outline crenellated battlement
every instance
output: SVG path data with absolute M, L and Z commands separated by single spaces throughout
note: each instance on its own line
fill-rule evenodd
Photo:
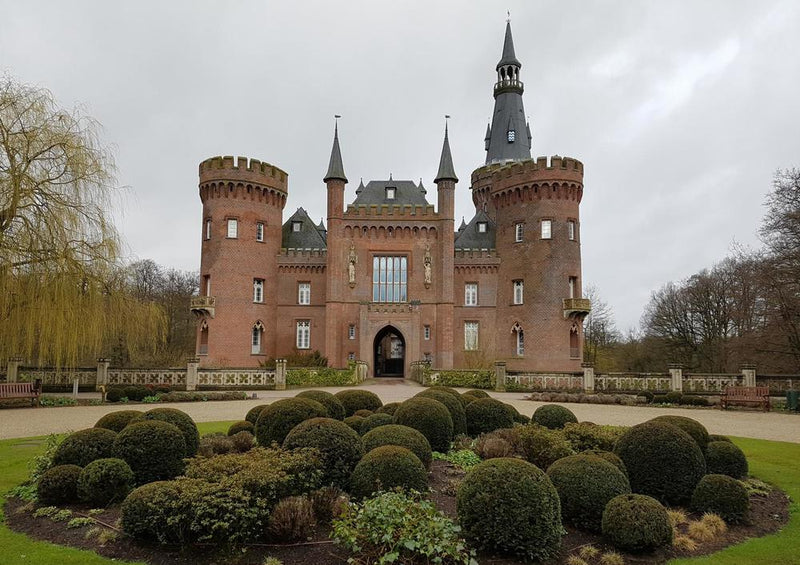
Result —
M 200 184 L 225 181 L 248 183 L 265 186 L 287 193 L 288 181 L 288 174 L 280 168 L 257 159 L 248 159 L 247 157 L 217 156 L 202 161 L 199 166 Z
M 305 260 L 309 258 L 321 258 L 321 263 L 325 263 L 327 255 L 327 249 L 309 248 L 281 248 L 280 252 L 278 256 L 279 261 L 283 265 L 283 260 L 295 258 L 300 258 Z
M 584 167 L 582 162 L 574 158 L 555 155 L 550 157 L 542 156 L 533 159 L 503 163 L 497 163 L 484 166 L 473 171 L 471 178 L 473 186 L 482 184 L 486 182 L 494 182 L 505 179 L 519 178 L 519 182 L 537 182 L 564 181 L 583 182 Z
M 349 204 L 345 213 L 345 217 L 351 218 L 381 216 L 436 216 L 434 205 L 423 206 L 419 205 L 368 205 L 370 206 L 362 205 L 356 206 Z

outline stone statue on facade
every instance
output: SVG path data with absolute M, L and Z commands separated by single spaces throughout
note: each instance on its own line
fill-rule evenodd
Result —
M 430 248 L 430 246 L 426 244 L 426 249 L 424 257 L 424 282 L 427 289 L 430 286 L 432 277 L 432 258 Z
M 350 286 L 353 287 L 355 286 L 356 266 L 358 259 L 354 244 L 351 243 L 348 259 L 348 277 Z

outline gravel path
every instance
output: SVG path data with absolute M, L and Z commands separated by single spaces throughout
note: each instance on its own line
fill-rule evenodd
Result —
M 170 406 L 185 411 L 197 422 L 241 420 L 251 407 L 298 394 L 301 388 L 285 391 L 260 391 L 256 393 L 258 398 L 241 401 L 223 401 L 146 405 L 115 405 L 45 408 L 0 409 L 0 439 L 19 438 L 80 429 L 91 427 L 103 415 L 117 410 L 132 409 L 147 410 L 155 406 Z M 661 415 L 682 415 L 694 418 L 704 424 L 710 433 L 800 443 L 800 414 L 768 413 L 752 411 L 723 411 L 719 410 L 641 407 L 567 403 L 567 407 L 574 412 L 580 421 L 592 421 L 599 424 L 633 425 Z M 412 381 L 394 380 L 377 384 L 369 384 L 359 387 L 375 392 L 385 403 L 404 400 L 416 394 L 423 387 Z M 492 396 L 514 405 L 521 413 L 529 416 L 543 403 L 524 400 L 524 393 L 491 393 Z M 324 389 L 334 393 L 351 387 L 331 387 Z M 98 396 L 90 393 L 80 395 L 86 397 Z

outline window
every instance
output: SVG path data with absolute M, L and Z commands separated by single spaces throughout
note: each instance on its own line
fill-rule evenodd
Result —
M 264 279 L 253 279 L 253 302 L 258 303 L 262 303 L 264 295 L 263 293 L 264 287 Z
M 348 328 L 348 339 L 353 340 L 355 339 L 356 335 L 356 329 L 355 325 L 351 324 Z
M 579 351 L 578 326 L 574 323 L 570 331 L 570 341 L 569 339 L 570 347 L 570 357 L 574 359 L 579 357 Z
M 407 257 L 403 256 L 375 256 L 373 259 L 373 302 L 407 302 Z
M 464 322 L 464 350 L 478 350 L 478 342 L 479 326 L 478 322 Z
M 520 280 L 514 280 L 513 283 L 513 304 L 518 305 L 523 304 L 524 294 L 524 281 Z
M 209 332 L 207 320 L 203 320 L 200 327 L 200 340 L 198 350 L 198 355 L 208 355 L 208 342 Z
M 211 296 L 211 276 L 209 275 L 205 275 L 204 278 L 204 282 L 205 296 Z
M 205 222 L 205 226 L 204 239 L 206 240 L 210 240 L 211 238 L 212 221 L 208 218 Z
M 299 349 L 310 349 L 310 320 L 301 320 L 296 322 L 296 347 Z
M 227 238 L 238 238 L 238 219 L 227 219 Z
M 515 242 L 521 242 L 523 241 L 524 229 L 524 224 L 522 223 L 519 223 L 515 224 Z
M 487 231 L 487 226 L 488 226 L 487 222 L 478 222 L 477 226 L 478 228 L 478 232 L 481 233 L 486 233 Z
M 515 141 L 515 130 L 508 130 L 507 135 L 508 142 L 511 143 Z
M 265 241 L 264 240 L 264 225 L 262 222 L 258 222 L 257 224 L 256 222 L 256 241 L 261 242 Z
M 516 356 L 524 356 L 524 332 L 521 328 L 516 331 Z
M 552 235 L 552 220 L 541 220 L 541 239 L 551 239 Z
M 348 361 L 354 361 L 355 359 L 355 353 L 353 352 L 349 352 L 348 355 Z
M 569 277 L 568 282 L 569 295 L 567 296 L 570 298 L 575 298 L 577 278 L 575 277 Z
M 394 187 L 387 187 L 386 190 L 386 199 L 389 200 L 394 200 L 396 196 L 396 188 Z
M 251 354 L 261 354 L 262 335 L 264 328 L 262 323 L 259 320 L 253 327 L 252 331 L 251 350 Z
M 307 282 L 298 283 L 298 304 L 303 305 L 310 305 L 311 283 Z
M 425 340 L 430 340 L 431 336 L 431 329 L 429 325 L 425 325 L 423 329 L 423 336 Z
M 465 291 L 464 306 L 478 306 L 478 283 L 465 283 Z
M 300 221 L 293 221 L 292 224 L 292 231 L 295 232 L 300 232 L 302 227 L 302 222 Z
M 576 241 L 576 222 L 573 220 L 569 220 L 567 224 L 568 226 L 568 239 L 572 241 Z

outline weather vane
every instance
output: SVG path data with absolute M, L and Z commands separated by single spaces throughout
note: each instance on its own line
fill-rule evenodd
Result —
M 510 10 L 507 10 L 507 23 L 510 23 Z

